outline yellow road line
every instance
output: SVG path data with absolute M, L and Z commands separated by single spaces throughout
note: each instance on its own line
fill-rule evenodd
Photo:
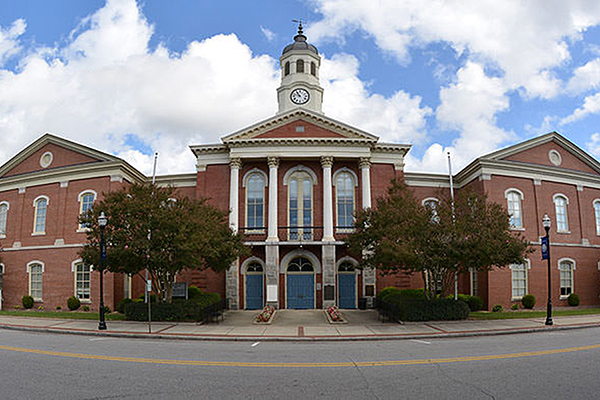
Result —
M 33 349 L 0 345 L 0 350 L 61 357 L 96 360 L 141 363 L 175 365 L 191 366 L 226 367 L 251 367 L 274 368 L 316 368 L 349 367 L 403 366 L 480 361 L 511 359 L 576 352 L 589 350 L 600 349 L 600 344 L 585 346 L 546 350 L 490 355 L 473 356 L 408 360 L 371 361 L 355 362 L 296 363 L 245 362 L 229 361 L 175 360 L 109 356 Z

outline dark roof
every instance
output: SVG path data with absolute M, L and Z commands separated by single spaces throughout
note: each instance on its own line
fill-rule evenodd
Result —
M 294 50 L 307 50 L 312 52 L 318 55 L 318 51 L 316 47 L 310 44 L 306 41 L 306 37 L 303 33 L 302 24 L 300 23 L 298 30 L 298 34 L 294 38 L 294 42 L 286 46 L 283 51 L 282 55 Z

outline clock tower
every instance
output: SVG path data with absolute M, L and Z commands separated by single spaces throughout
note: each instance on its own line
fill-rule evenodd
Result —
M 304 36 L 301 22 L 298 28 L 298 33 L 294 38 L 294 42 L 285 47 L 280 58 L 281 74 L 282 79 L 280 87 L 277 89 L 279 109 L 277 113 L 281 114 L 295 108 L 301 107 L 315 112 L 322 113 L 322 108 L 323 90 L 320 86 L 319 81 L 319 75 L 320 59 L 317 48 L 306 41 L 306 36 Z

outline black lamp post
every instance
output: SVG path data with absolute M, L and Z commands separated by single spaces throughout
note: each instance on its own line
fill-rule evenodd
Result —
M 546 243 L 542 242 L 542 249 L 543 257 L 547 258 L 548 268 L 548 292 L 547 313 L 547 317 L 544 325 L 553 325 L 552 314 L 552 302 L 551 298 L 552 296 L 551 273 L 550 245 L 550 240 L 549 233 L 551 225 L 551 221 L 547 214 L 545 214 L 542 221 L 546 234 L 545 242 Z M 544 244 L 547 247 L 544 250 Z
M 107 328 L 105 320 L 105 314 L 103 296 L 103 283 L 104 265 L 106 257 L 106 251 L 104 237 L 104 230 L 107 224 L 108 219 L 102 211 L 98 219 L 98 224 L 100 228 L 100 265 L 99 269 L 100 275 L 100 300 L 99 321 L 98 330 L 106 330 Z

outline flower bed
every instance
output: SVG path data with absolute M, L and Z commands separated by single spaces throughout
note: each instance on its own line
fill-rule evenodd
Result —
M 325 309 L 325 313 L 330 324 L 331 323 L 347 323 L 347 322 L 343 317 L 337 306 L 330 306 Z
M 266 305 L 260 313 L 254 317 L 254 321 L 253 322 L 257 324 L 269 324 L 273 322 L 275 315 L 275 308 L 269 305 Z

